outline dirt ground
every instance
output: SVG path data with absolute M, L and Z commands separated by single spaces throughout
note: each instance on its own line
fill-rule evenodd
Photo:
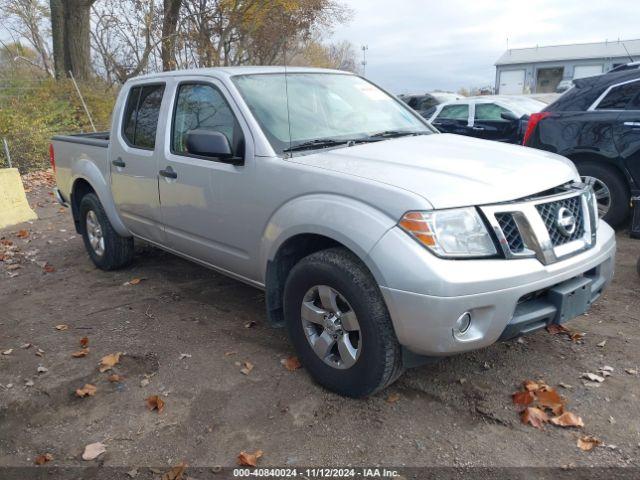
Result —
M 267 326 L 263 294 L 259 291 L 151 247 L 138 244 L 135 264 L 120 272 L 101 272 L 90 263 L 68 212 L 55 204 L 46 185 L 33 185 L 28 198 L 40 217 L 35 222 L 0 231 L 0 237 L 13 243 L 14 258 L 0 262 L 0 356 L 0 466 L 31 466 L 37 454 L 52 453 L 51 465 L 87 465 L 80 458 L 86 444 L 103 441 L 107 451 L 93 462 L 109 466 L 156 466 L 165 468 L 184 460 L 193 466 L 235 466 L 239 451 L 264 451 L 258 465 L 522 466 L 640 466 L 640 375 L 639 322 L 640 318 L 640 280 L 635 269 L 640 243 L 620 232 L 616 274 L 612 285 L 588 314 L 568 324 L 570 329 L 585 333 L 580 342 L 542 330 L 517 342 L 503 343 L 411 370 L 389 389 L 367 400 L 343 399 L 315 385 L 304 370 L 287 371 L 280 361 L 293 354 L 284 332 Z M 543 379 L 567 398 L 567 408 L 584 419 L 583 429 L 561 428 L 547 425 L 541 430 L 522 424 L 510 396 L 527 379 Z M 118 352 L 124 353 L 113 370 L 100 374 L 97 364 L 103 356 Z M 582 452 L 575 443 L 581 435 L 594 435 L 604 443 L 590 452 Z M 584 383 L 583 372 L 597 373 L 605 365 L 614 369 L 601 384 Z M 145 398 L 159 394 L 166 404 L 161 414 L 146 409 Z M 79 398 L 73 392 L 89 382 L 98 388 L 93 397 Z M 85 335 L 89 340 L 89 354 L 82 358 L 71 358 Z M 245 361 L 255 365 L 248 375 L 240 373 Z M 112 384 L 107 378 L 113 372 L 124 378 Z M 23 228 L 29 233 L 24 239 L 18 235 Z M 68 326 L 67 330 L 55 330 L 60 323 Z

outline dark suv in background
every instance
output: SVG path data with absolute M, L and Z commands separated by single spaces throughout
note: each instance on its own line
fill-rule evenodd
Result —
M 592 184 L 597 195 L 601 217 L 615 228 L 621 226 L 629 216 L 631 198 L 640 195 L 640 70 L 634 69 L 574 80 L 574 87 L 539 113 L 531 115 L 524 138 L 523 145 L 553 152 L 571 159 L 587 182 Z

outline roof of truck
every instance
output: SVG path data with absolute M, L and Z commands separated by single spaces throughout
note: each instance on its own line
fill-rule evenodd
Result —
M 200 68 L 159 72 L 145 75 L 133 78 L 130 80 L 161 78 L 172 76 L 200 75 L 207 76 L 224 76 L 228 77 L 237 75 L 258 74 L 289 73 L 330 73 L 351 74 L 351 72 L 331 69 L 303 67 L 283 66 L 237 66 L 233 67 L 224 67 Z

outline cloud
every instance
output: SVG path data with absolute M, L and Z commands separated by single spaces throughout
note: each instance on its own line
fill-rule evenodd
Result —
M 455 91 L 462 87 L 493 85 L 495 76 L 494 63 L 507 47 L 507 37 L 511 48 L 635 38 L 638 37 L 637 20 L 640 16 L 640 3 L 636 0 L 619 0 L 614 3 L 598 0 L 526 0 L 496 0 L 489 2 L 462 0 L 429 1 L 423 0 L 341 0 L 354 10 L 355 15 L 350 24 L 336 28 L 333 36 L 335 40 L 349 40 L 358 47 L 364 44 L 369 46 L 367 53 L 367 78 L 396 93 L 429 91 L 437 88 Z

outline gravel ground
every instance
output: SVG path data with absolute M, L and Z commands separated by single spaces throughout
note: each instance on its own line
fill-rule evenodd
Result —
M 497 344 L 483 350 L 449 358 L 409 371 L 389 389 L 367 400 L 343 399 L 315 385 L 304 370 L 287 371 L 280 362 L 293 353 L 283 330 L 271 329 L 266 322 L 263 293 L 149 246 L 138 245 L 135 264 L 119 272 L 101 272 L 89 262 L 80 237 L 75 233 L 69 212 L 55 204 L 44 181 L 31 186 L 28 199 L 40 217 L 35 222 L 0 231 L 0 237 L 13 243 L 14 258 L 0 262 L 0 352 L 0 394 L 0 466 L 31 466 L 38 454 L 51 453 L 51 465 L 87 465 L 80 458 L 86 444 L 103 442 L 107 451 L 90 464 L 133 467 L 154 465 L 164 469 L 183 460 L 194 466 L 234 466 L 240 451 L 264 451 L 258 465 L 531 466 L 640 466 L 640 388 L 638 334 L 640 315 L 639 278 L 635 269 L 640 243 L 620 232 L 615 281 L 589 313 L 570 323 L 568 328 L 585 334 L 579 341 L 541 331 L 515 342 Z M 521 423 L 510 396 L 527 379 L 543 379 L 567 399 L 567 408 L 585 420 L 582 430 L 547 425 L 539 430 Z M 583 372 L 596 372 L 605 365 L 614 369 L 602 384 L 584 384 Z M 590 452 L 582 452 L 575 443 L 581 435 L 594 435 L 604 443 Z M 103 356 L 122 351 L 123 355 L 111 371 L 100 373 L 97 365 Z M 162 413 L 147 410 L 144 399 L 157 394 L 165 403 Z M 74 391 L 88 383 L 98 387 L 95 396 L 78 398 Z M 89 354 L 81 358 L 73 358 L 83 336 L 89 338 Z M 255 366 L 247 376 L 241 372 L 245 361 Z M 111 373 L 121 375 L 122 382 L 108 382 Z

